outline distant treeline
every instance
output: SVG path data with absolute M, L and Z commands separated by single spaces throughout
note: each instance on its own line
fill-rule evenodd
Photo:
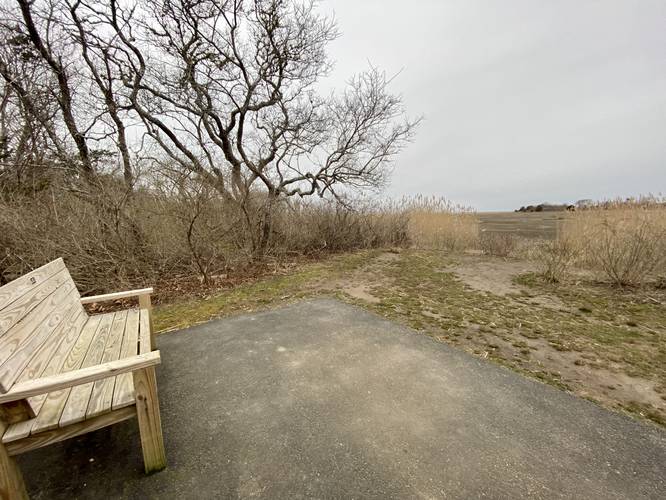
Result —
M 655 208 L 666 208 L 666 199 L 661 194 L 657 195 L 648 194 L 637 197 L 618 198 L 598 201 L 587 199 L 578 200 L 573 204 L 569 204 L 565 203 L 561 204 L 543 203 L 536 205 L 521 206 L 520 208 L 515 210 L 515 212 L 541 212 L 564 211 L 570 211 L 590 209 L 632 208 L 632 207 Z
M 562 211 L 572 211 L 576 209 L 576 205 L 562 204 L 543 204 L 522 206 L 514 212 L 539 212 Z

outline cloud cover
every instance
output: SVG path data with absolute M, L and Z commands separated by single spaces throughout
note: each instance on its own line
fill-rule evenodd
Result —
M 525 204 L 547 201 L 568 202 L 583 198 L 604 198 L 666 191 L 666 2 L 660 0 L 435 0 L 333 0 L 321 5 L 322 10 L 335 13 L 342 36 L 331 45 L 331 56 L 338 62 L 329 82 L 341 86 L 350 75 L 367 68 L 369 62 L 391 74 L 399 73 L 391 90 L 402 93 L 408 114 L 425 116 L 414 143 L 398 157 L 387 195 L 396 197 L 413 194 L 440 195 L 481 210 L 513 209 Z

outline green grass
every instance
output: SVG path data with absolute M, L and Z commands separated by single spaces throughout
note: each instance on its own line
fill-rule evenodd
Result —
M 236 313 L 250 311 L 270 307 L 321 294 L 323 290 L 322 283 L 328 280 L 338 278 L 350 273 L 376 256 L 377 251 L 366 251 L 357 253 L 335 256 L 322 262 L 305 263 L 297 270 L 288 274 L 262 279 L 256 282 L 221 291 L 205 299 L 189 300 L 162 305 L 155 308 L 154 315 L 154 325 L 157 332 L 183 328 L 195 324 Z

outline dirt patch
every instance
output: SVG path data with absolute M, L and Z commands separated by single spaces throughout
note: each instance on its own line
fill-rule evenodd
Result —
M 342 291 L 353 298 L 361 300 L 366 302 L 375 304 L 380 302 L 379 298 L 374 296 L 370 291 L 368 286 L 363 284 L 360 284 L 352 286 L 347 286 L 342 288 Z
M 452 269 L 455 275 L 466 285 L 475 290 L 487 292 L 502 296 L 510 294 L 521 293 L 527 289 L 512 282 L 515 276 L 529 272 L 533 272 L 535 269 L 533 265 L 527 262 L 521 261 L 507 261 L 503 259 L 486 257 L 487 258 L 473 258 L 467 257 L 462 259 L 462 263 Z
M 537 269 L 532 263 L 525 261 L 509 261 L 504 259 L 491 257 L 464 257 L 461 263 L 452 269 L 454 275 L 467 286 L 475 290 L 501 296 L 517 295 L 525 297 L 526 302 L 539 306 L 559 309 L 565 306 L 557 297 L 549 295 L 535 294 L 514 281 L 515 277 L 529 272 L 533 272 Z

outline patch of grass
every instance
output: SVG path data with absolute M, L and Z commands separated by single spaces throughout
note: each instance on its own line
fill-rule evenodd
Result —
M 620 407 L 628 412 L 650 420 L 662 426 L 666 427 L 666 419 L 663 414 L 659 412 L 652 406 L 633 401 L 629 403 L 619 405 Z
M 157 332 L 183 328 L 215 318 L 241 312 L 252 311 L 317 295 L 322 292 L 321 283 L 349 274 L 366 263 L 377 255 L 378 251 L 364 251 L 356 253 L 335 256 L 321 262 L 305 264 L 297 271 L 247 284 L 217 293 L 203 300 L 190 300 L 157 306 L 154 311 L 154 325 Z

